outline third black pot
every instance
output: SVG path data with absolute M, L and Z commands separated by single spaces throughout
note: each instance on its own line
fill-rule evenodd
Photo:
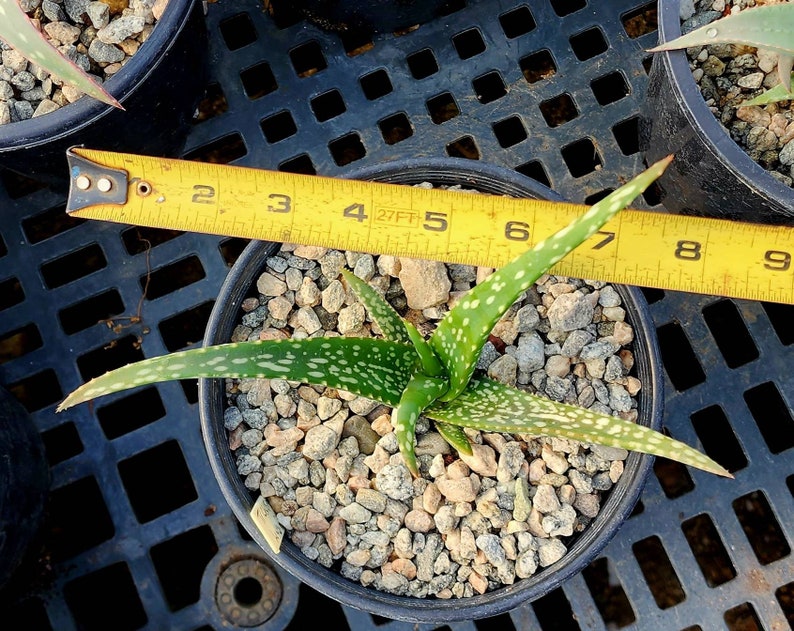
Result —
M 267 5 L 276 19 L 294 14 L 302 16 L 325 30 L 344 32 L 355 32 L 368 34 L 392 32 L 422 24 L 438 16 L 454 3 L 447 0 L 266 0 Z
M 629 515 L 637 500 L 653 460 L 650 456 L 632 452 L 626 461 L 624 473 L 603 503 L 597 517 L 569 547 L 567 554 L 555 564 L 510 586 L 468 598 L 446 600 L 430 598 L 419 599 L 385 593 L 353 582 L 307 558 L 286 537 L 279 554 L 274 555 L 249 514 L 255 500 L 238 474 L 234 455 L 229 448 L 227 432 L 223 423 L 223 413 L 226 406 L 224 379 L 202 379 L 199 383 L 201 425 L 210 462 L 225 497 L 237 518 L 273 561 L 314 589 L 344 604 L 390 619 L 442 624 L 454 621 L 481 619 L 503 613 L 546 594 L 592 562 Z M 447 159 L 443 160 L 413 160 L 381 165 L 353 173 L 355 178 L 407 185 L 430 182 L 436 185 L 461 185 L 487 193 L 520 197 L 559 199 L 556 193 L 514 172 L 465 160 Z M 660 430 L 663 404 L 661 363 L 654 328 L 645 300 L 636 288 L 616 286 L 635 331 L 634 351 L 636 376 L 644 383 L 638 397 L 639 423 Z M 256 293 L 255 282 L 279 244 L 252 241 L 244 251 L 230 272 L 219 293 L 206 330 L 204 346 L 228 342 L 242 314 L 240 306 L 245 298 Z
M 691 73 L 685 50 L 656 53 L 653 61 L 641 124 L 641 143 L 647 162 L 651 163 L 671 153 L 675 154 L 675 160 L 657 183 L 662 192 L 662 204 L 671 212 L 773 224 L 794 224 L 794 189 L 779 182 L 754 161 L 733 141 L 708 108 Z M 658 0 L 659 42 L 667 42 L 681 35 L 680 0 Z

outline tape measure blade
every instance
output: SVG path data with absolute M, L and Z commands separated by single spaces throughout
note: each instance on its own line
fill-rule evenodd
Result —
M 72 211 L 73 216 L 151 227 L 310 245 L 498 268 L 584 212 L 585 206 L 383 183 L 376 183 L 82 149 L 74 152 L 98 165 L 127 173 L 128 188 L 125 203 L 98 204 Z M 554 274 L 650 287 L 794 304 L 794 228 L 756 225 L 721 220 L 643 211 L 623 211 L 550 271 Z

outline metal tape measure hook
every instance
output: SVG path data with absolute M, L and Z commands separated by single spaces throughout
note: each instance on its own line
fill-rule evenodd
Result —
M 114 204 L 123 205 L 127 203 L 128 171 L 99 165 L 78 154 L 79 147 L 73 147 L 67 150 L 66 155 L 69 168 L 70 184 L 66 210 L 68 214 L 84 208 L 100 204 Z

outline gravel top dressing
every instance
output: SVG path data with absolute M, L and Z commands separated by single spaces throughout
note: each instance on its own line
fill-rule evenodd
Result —
M 227 380 L 228 404 L 224 419 L 239 470 L 248 489 L 267 498 L 291 541 L 308 557 L 354 581 L 399 595 L 447 598 L 473 596 L 512 583 L 558 561 L 566 552 L 568 542 L 598 514 L 604 493 L 610 490 L 622 474 L 626 450 L 584 445 L 566 440 L 466 431 L 473 443 L 473 456 L 460 458 L 426 420 L 420 419 L 417 429 L 417 455 L 421 477 L 414 479 L 402 461 L 390 420 L 390 408 L 342 391 L 274 379 Z M 491 377 L 555 399 L 636 420 L 636 395 L 641 383 L 631 375 L 633 331 L 616 291 L 610 285 L 546 275 L 498 323 L 477 364 Z M 232 341 L 314 336 L 370 336 L 379 333 L 354 295 L 338 278 L 344 266 L 382 292 L 399 312 L 427 334 L 453 303 L 489 271 L 466 266 L 285 245 L 257 280 L 258 295 L 247 299 Z
M 735 142 L 755 161 L 788 187 L 794 185 L 794 114 L 788 101 L 762 106 L 741 106 L 747 101 L 779 83 L 777 71 L 777 54 L 742 45 L 717 44 L 704 47 L 690 48 L 686 50 L 693 71 L 693 75 L 707 104 Z M 758 5 L 777 3 L 773 1 L 739 0 L 705 0 L 695 3 L 682 1 L 682 31 L 685 33 L 718 19 L 727 11 L 734 11 Z
M 101 82 L 118 72 L 149 36 L 155 24 L 167 6 L 167 0 L 20 0 L 21 7 L 41 30 L 49 41 L 72 61 Z M 27 60 L 19 53 L 0 42 L 0 124 L 20 121 L 49 113 L 80 98 L 83 94 Z

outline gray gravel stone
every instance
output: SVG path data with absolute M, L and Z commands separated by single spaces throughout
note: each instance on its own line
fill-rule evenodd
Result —
M 145 24 L 145 18 L 136 16 L 122 16 L 97 31 L 97 37 L 103 42 L 107 44 L 118 44 L 127 39 L 139 34 L 143 31 Z
M 407 500 L 413 496 L 413 487 L 411 475 L 407 468 L 403 465 L 388 464 L 381 469 L 377 474 L 375 480 L 377 489 L 388 497 L 397 500 Z
M 545 539 L 538 542 L 538 559 L 540 567 L 548 567 L 563 557 L 567 551 L 565 546 L 559 539 Z
M 339 435 L 332 429 L 325 425 L 318 425 L 308 430 L 305 436 L 303 454 L 308 458 L 315 460 L 320 460 L 330 455 L 336 446 L 339 440 Z
M 563 331 L 570 331 L 584 327 L 592 321 L 594 312 L 593 305 L 589 302 L 585 296 L 577 293 L 562 294 L 556 299 L 548 310 L 548 317 L 551 328 Z
M 89 47 L 88 52 L 89 56 L 95 61 L 102 63 L 112 63 L 122 61 L 125 57 L 125 53 L 114 45 L 104 43 L 98 39 L 95 39 Z

